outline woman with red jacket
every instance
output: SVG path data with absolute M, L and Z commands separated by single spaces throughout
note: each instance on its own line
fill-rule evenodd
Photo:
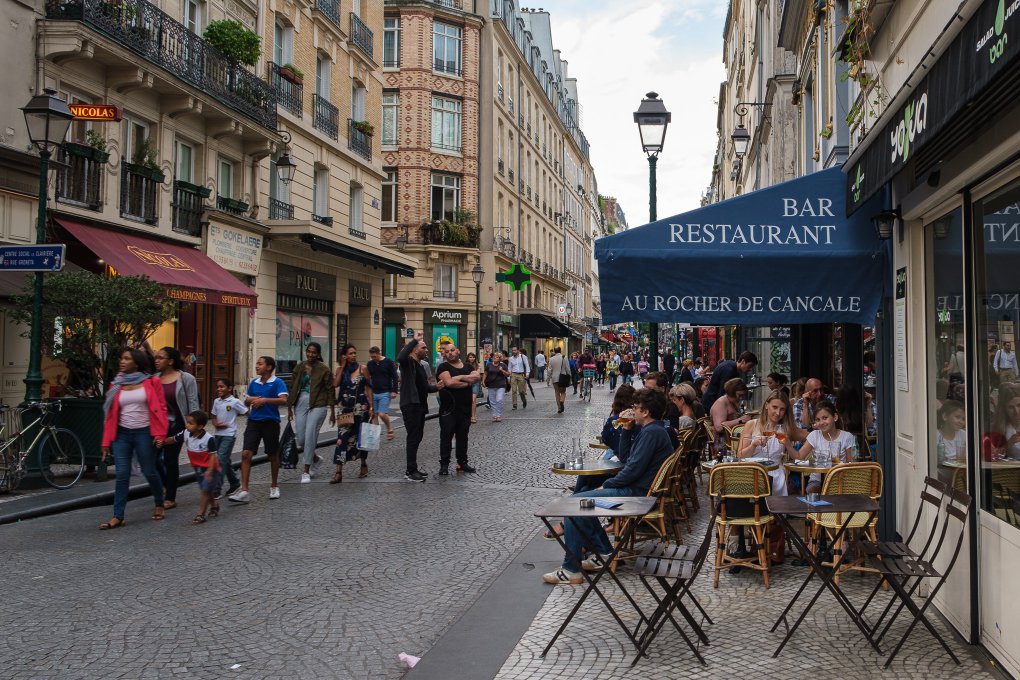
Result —
M 159 376 L 152 377 L 149 358 L 142 350 L 124 349 L 121 354 L 118 374 L 107 391 L 104 407 L 105 419 L 102 441 L 102 454 L 104 462 L 112 453 L 116 471 L 113 517 L 100 525 L 99 529 L 114 529 L 125 525 L 124 516 L 129 489 L 132 455 L 136 456 L 143 474 L 149 483 L 155 505 L 152 520 L 164 519 L 164 499 L 163 486 L 155 467 L 156 453 L 155 440 L 164 437 L 168 428 L 167 408 Z

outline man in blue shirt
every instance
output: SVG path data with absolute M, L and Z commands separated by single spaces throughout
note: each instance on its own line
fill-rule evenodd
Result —
M 571 498 L 592 497 L 645 496 L 661 466 L 673 452 L 673 447 L 662 421 L 666 411 L 667 402 L 664 393 L 641 388 L 634 396 L 633 422 L 622 425 L 624 429 L 620 439 L 618 457 L 625 462 L 624 467 L 614 476 L 606 480 L 600 488 L 573 494 Z M 612 548 L 604 530 L 596 518 L 568 518 L 564 523 L 563 539 L 568 551 L 560 568 L 543 576 L 543 582 L 555 585 L 576 585 L 582 582 L 581 570 L 598 571 L 612 552 Z M 594 554 L 579 564 L 578 559 L 584 554 L 586 546 L 594 547 Z
M 227 498 L 232 502 L 245 503 L 250 502 L 249 479 L 252 459 L 261 442 L 270 461 L 271 477 L 270 499 L 278 499 L 280 495 L 278 484 L 280 425 L 279 407 L 287 403 L 288 389 L 284 381 L 274 375 L 276 363 L 273 357 L 262 356 L 257 359 L 255 366 L 258 375 L 249 383 L 244 401 L 249 408 L 248 419 L 243 438 L 243 451 L 241 465 L 241 489 Z

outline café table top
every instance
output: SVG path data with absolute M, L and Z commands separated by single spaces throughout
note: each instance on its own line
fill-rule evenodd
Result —
M 981 467 L 987 469 L 1020 469 L 1020 460 L 1016 460 L 1004 459 L 1006 460 L 985 461 L 981 461 Z M 968 464 L 955 461 L 945 461 L 938 464 L 941 467 L 956 469 L 966 469 Z
M 618 508 L 610 509 L 597 507 L 585 509 L 580 508 L 580 496 L 567 496 L 550 502 L 535 513 L 535 517 L 632 517 L 645 515 L 653 509 L 657 501 L 655 497 L 644 496 L 616 497 L 603 497 L 599 500 L 623 503 Z
M 779 468 L 779 464 L 771 460 L 767 462 L 761 461 L 750 461 L 746 459 L 740 459 L 732 462 L 740 464 L 752 464 L 756 463 L 763 466 L 768 471 L 772 471 Z M 718 464 L 719 461 L 711 460 L 709 461 L 702 461 L 701 466 L 704 471 L 708 472 Z
M 769 512 L 773 514 L 794 515 L 805 515 L 811 513 L 839 513 L 862 512 L 878 512 L 879 506 L 877 502 L 865 494 L 841 494 L 837 495 L 820 495 L 819 500 L 828 501 L 831 505 L 818 506 L 809 504 L 801 500 L 796 496 L 768 496 L 765 500 Z
M 601 442 L 593 441 L 588 444 L 588 446 L 595 449 L 608 450 L 609 446 Z
M 812 465 L 798 465 L 792 462 L 788 462 L 783 465 L 787 471 L 794 472 L 799 472 L 809 474 L 814 474 L 819 473 L 825 475 L 832 471 L 837 466 L 835 464 L 825 467 L 819 467 Z
M 615 462 L 599 458 L 600 459 L 584 459 L 582 469 L 574 469 L 552 466 L 551 471 L 555 474 L 581 476 L 599 475 L 614 474 L 623 468 L 623 464 L 619 462 Z

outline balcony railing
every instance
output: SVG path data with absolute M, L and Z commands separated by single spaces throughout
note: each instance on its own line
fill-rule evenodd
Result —
M 294 205 L 275 198 L 269 198 L 269 220 L 294 220 Z
M 463 10 L 463 0 L 433 0 L 434 4 L 438 5 L 445 8 Z
M 480 241 L 480 231 L 478 227 L 446 222 L 432 222 L 428 223 L 399 225 L 407 239 L 407 243 L 415 245 L 438 245 L 450 247 L 471 248 L 478 248 Z
M 217 209 L 235 215 L 243 215 L 248 212 L 250 207 L 248 203 L 237 199 L 217 195 Z
M 498 101 L 502 103 L 504 100 L 504 89 L 502 84 L 497 84 L 497 97 Z
M 324 216 L 312 213 L 311 217 L 314 222 L 321 224 L 325 226 L 332 227 L 333 225 L 333 216 Z
M 233 63 L 207 42 L 147 0 L 51 0 L 46 3 L 47 19 L 80 21 L 89 27 L 108 36 L 111 40 L 208 94 L 270 130 L 277 130 L 276 96 L 268 85 L 242 66 Z
M 156 209 L 158 189 L 165 178 L 161 173 L 142 166 L 124 162 L 122 166 L 121 177 L 121 192 L 120 211 L 122 216 L 152 224 L 157 223 L 157 213 Z
M 368 238 L 366 232 L 359 228 L 352 226 L 348 228 L 349 235 L 357 238 L 364 239 Z
M 348 119 L 348 126 L 349 148 L 368 160 L 372 159 L 372 150 L 371 135 L 356 128 L 355 125 L 356 121 L 352 119 Z
M 286 72 L 281 73 L 282 66 L 270 61 L 268 65 L 270 84 L 275 93 L 279 105 L 298 117 L 302 117 L 303 109 L 303 83 L 299 83 L 287 76 Z
M 450 300 L 456 300 L 456 291 L 450 290 L 433 290 L 433 299 Z
M 313 124 L 315 128 L 320 130 L 336 141 L 338 138 L 339 114 L 339 109 L 324 98 L 317 94 L 313 95 L 314 113 Z
M 514 178 L 514 171 L 511 167 L 507 172 L 507 176 L 509 181 L 513 184 Z
M 315 10 L 321 12 L 326 19 L 339 28 L 342 22 L 339 0 L 315 0 Z
M 97 154 L 103 153 L 100 157 L 104 157 L 106 153 L 98 152 L 90 147 L 76 144 L 66 144 L 58 149 L 57 160 L 66 165 L 57 172 L 55 196 L 58 201 L 76 204 L 95 210 L 102 210 L 101 194 L 101 179 L 104 163 L 97 159 Z
M 173 211 L 172 230 L 179 233 L 183 233 L 192 236 L 201 236 L 201 215 L 204 209 L 204 199 L 210 195 L 210 189 L 179 180 L 174 183 L 174 197 L 172 205 Z
M 350 22 L 351 26 L 350 31 L 351 41 L 360 49 L 371 58 L 373 57 L 373 33 L 357 14 L 352 12 L 350 15 Z
M 497 162 L 497 172 L 501 175 L 505 174 L 504 173 L 504 163 L 503 159 L 498 159 Z

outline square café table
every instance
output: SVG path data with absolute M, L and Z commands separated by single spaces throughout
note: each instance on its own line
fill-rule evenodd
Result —
M 820 495 L 819 500 L 828 501 L 829 505 L 812 505 L 794 496 L 770 496 L 765 499 L 770 514 L 774 515 L 809 563 L 811 568 L 807 577 L 772 627 L 770 632 L 775 632 L 780 624 L 787 621 L 787 616 L 815 574 L 821 579 L 822 583 L 792 627 L 788 627 L 787 634 L 772 656 L 777 657 L 795 632 L 824 590 L 828 589 L 878 654 L 882 653 L 856 609 L 833 579 L 827 568 L 822 565 L 819 557 L 811 553 L 801 535 L 789 524 L 789 517 L 820 513 L 845 515 L 845 519 L 833 539 L 833 543 L 838 542 L 857 513 L 868 513 L 870 522 L 880 509 L 878 503 L 867 495 L 860 494 Z
M 562 536 L 556 534 L 551 519 L 560 517 L 572 523 L 587 544 L 588 538 L 578 527 L 574 519 L 579 518 L 610 518 L 631 519 L 643 516 L 653 509 L 657 501 L 655 497 L 605 497 L 598 500 L 622 503 L 618 507 L 611 509 L 596 507 L 588 509 L 580 509 L 580 497 L 570 496 L 549 503 L 534 514 L 540 518 L 565 552 L 569 552 Z M 598 596 L 638 651 L 639 656 L 643 655 L 639 639 L 622 620 L 607 598 L 598 587 L 600 581 L 607 573 L 641 617 L 641 621 L 647 623 L 647 619 L 633 598 L 610 568 L 620 550 L 635 530 L 636 522 L 627 522 L 621 535 L 617 537 L 613 551 L 601 569 L 593 577 L 581 568 L 582 577 L 587 581 L 587 587 L 541 654 L 545 656 L 592 592 Z M 583 555 L 572 555 L 579 562 L 583 561 Z

